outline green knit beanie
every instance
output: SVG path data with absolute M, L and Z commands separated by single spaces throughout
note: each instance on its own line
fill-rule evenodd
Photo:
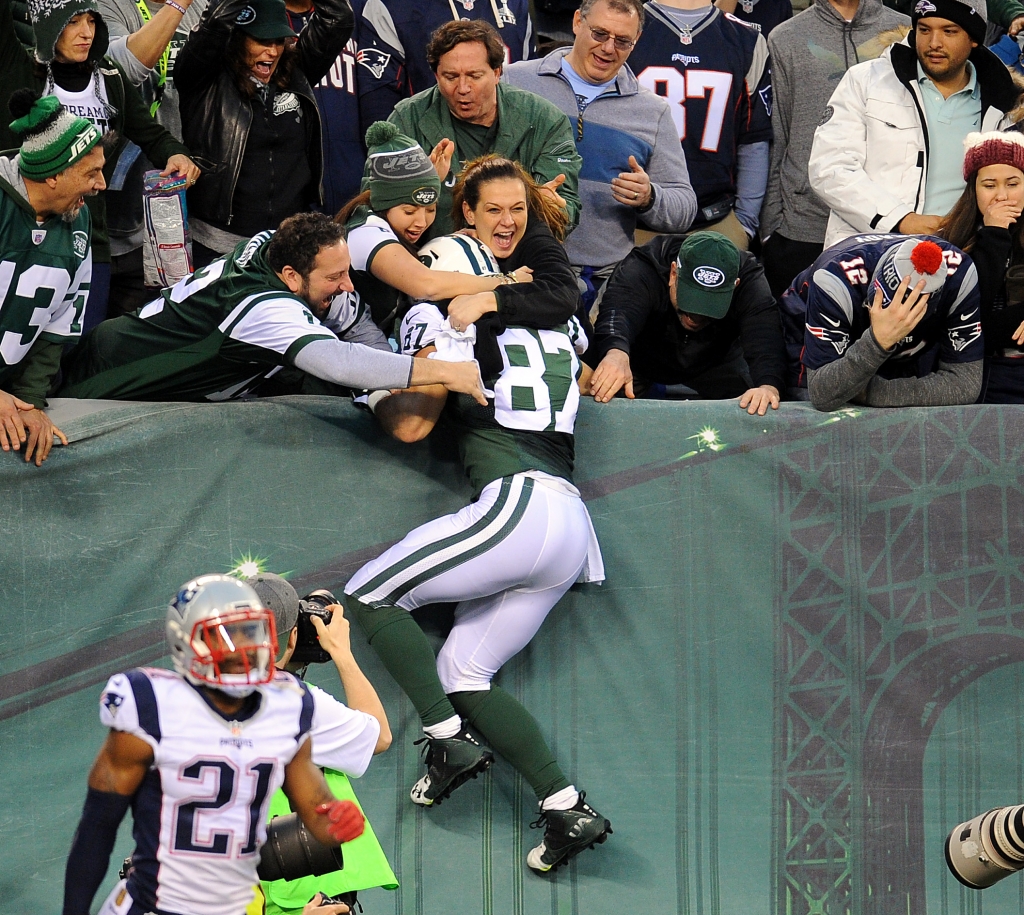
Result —
M 96 32 L 88 58 L 91 62 L 99 61 L 107 51 L 109 40 L 108 30 L 98 10 L 96 0 L 28 0 L 29 12 L 35 34 L 36 56 L 42 63 L 50 63 L 54 57 L 56 44 L 63 30 L 74 16 L 88 12 L 94 16 Z
M 46 96 L 35 101 L 28 113 L 9 124 L 11 131 L 21 139 L 19 171 L 26 178 L 38 181 L 58 174 L 84 157 L 102 139 L 99 129 L 88 120 L 71 114 L 55 96 Z
M 374 211 L 381 212 L 398 205 L 428 206 L 437 202 L 440 192 L 440 182 L 433 164 L 416 141 L 402 134 L 395 125 L 385 121 L 378 121 L 371 125 L 365 137 L 368 149 L 370 205 Z

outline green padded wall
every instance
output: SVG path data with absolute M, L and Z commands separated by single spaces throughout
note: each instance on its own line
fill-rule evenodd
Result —
M 356 630 L 354 649 L 389 709 L 396 740 L 355 786 L 403 884 L 398 891 L 365 893 L 368 915 L 674 912 L 690 915 L 1007 914 L 1024 910 L 1021 878 L 1012 877 L 981 895 L 961 888 L 945 871 L 941 841 L 952 825 L 991 806 L 1024 800 L 1024 576 L 1022 572 L 1024 415 L 1011 407 L 844 412 L 828 415 L 792 404 L 765 418 L 748 417 L 732 403 L 586 402 L 579 417 L 577 477 L 605 551 L 608 582 L 570 591 L 531 644 L 499 677 L 535 714 L 568 773 L 615 826 L 609 842 L 545 880 L 525 869 L 524 853 L 537 839 L 533 795 L 502 762 L 432 812 L 413 808 L 406 795 L 418 772 L 416 717 Z M 342 400 L 288 398 L 256 403 L 208 405 L 113 405 L 81 415 L 58 403 L 56 416 L 75 441 L 38 469 L 0 455 L 4 533 L 0 556 L 0 771 L 0 911 L 14 915 L 56 911 L 62 891 L 64 860 L 84 797 L 86 772 L 103 737 L 96 713 L 99 691 L 108 674 L 137 664 L 164 664 L 163 606 L 180 583 L 201 572 L 226 570 L 255 555 L 303 588 L 340 588 L 358 566 L 418 523 L 463 505 L 469 494 L 451 448 L 441 440 L 408 447 L 384 439 L 372 420 Z M 309 679 L 337 690 L 336 673 L 318 668 Z M 131 850 L 127 821 L 115 855 Z

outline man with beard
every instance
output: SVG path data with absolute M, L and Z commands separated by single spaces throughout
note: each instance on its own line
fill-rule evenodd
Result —
M 187 277 L 135 313 L 107 321 L 88 334 L 65 362 L 65 382 L 60 395 L 69 397 L 161 401 L 222 401 L 256 395 L 261 385 L 288 369 L 298 370 L 298 383 L 292 393 L 300 393 L 304 376 L 355 389 L 379 390 L 438 383 L 486 404 L 476 364 L 428 362 L 339 339 L 332 329 L 339 311 L 348 310 L 355 293 L 349 276 L 350 258 L 342 227 L 320 213 L 300 213 L 283 221 L 277 231 L 261 233 Z M 275 384 L 273 394 L 288 393 L 288 388 Z
M 35 101 L 30 90 L 16 92 L 11 100 L 11 113 L 17 118 L 9 127 L 21 140 L 20 152 L 12 158 L 0 157 L 0 446 L 5 451 L 24 449 L 24 459 L 40 465 L 46 458 L 56 437 L 64 445 L 68 440 L 44 412 L 47 391 L 56 373 L 64 343 L 79 336 L 92 273 L 91 218 L 84 199 L 104 189 L 104 154 L 100 131 L 90 122 L 67 111 L 53 95 Z
M 871 233 L 934 234 L 964 189 L 962 142 L 969 132 L 1003 129 L 1012 123 L 1005 113 L 1016 106 L 1019 94 L 1004 64 L 983 46 L 986 24 L 984 0 L 916 0 L 911 20 L 914 32 L 902 43 L 891 46 L 879 57 L 850 68 L 834 91 L 815 132 L 807 170 L 811 188 L 831 209 L 824 242 L 826 248 L 855 234 Z

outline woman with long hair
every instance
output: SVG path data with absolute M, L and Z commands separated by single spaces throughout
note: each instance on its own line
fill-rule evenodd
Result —
M 965 140 L 964 173 L 966 188 L 946 219 L 939 235 L 970 255 L 977 268 L 981 310 L 981 322 L 985 343 L 985 374 L 980 403 L 1024 403 L 1024 232 L 1021 214 L 1024 207 L 1024 134 L 1009 132 L 970 133 Z
M 367 130 L 368 172 L 367 188 L 347 203 L 334 218 L 347 226 L 353 284 L 369 307 L 375 323 L 390 333 L 400 304 L 400 292 L 417 301 L 437 301 L 464 294 L 489 291 L 502 284 L 531 282 L 532 270 L 524 264 L 509 276 L 479 276 L 430 269 L 416 258 L 416 251 L 435 221 L 441 181 L 447 176 L 453 144 L 439 144 L 429 158 L 418 144 L 387 121 L 377 121 Z
M 449 302 L 447 313 L 453 329 L 463 330 L 487 313 L 497 312 L 509 321 L 535 327 L 543 327 L 562 323 L 575 313 L 579 304 L 579 287 L 562 244 L 568 225 L 566 211 L 552 200 L 518 162 L 493 154 L 489 154 L 468 162 L 453 188 L 453 218 L 456 228 L 470 231 L 493 252 L 502 271 L 507 274 L 529 265 L 535 273 L 531 286 L 502 286 L 492 291 L 460 296 Z

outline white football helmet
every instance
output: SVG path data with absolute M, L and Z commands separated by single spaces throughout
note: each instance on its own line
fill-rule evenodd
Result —
M 419 249 L 418 257 L 428 268 L 461 273 L 480 275 L 492 275 L 502 273 L 492 252 L 485 244 L 470 236 L 454 234 L 437 238 L 429 242 Z
M 236 697 L 246 696 L 273 678 L 277 646 L 273 613 L 263 606 L 254 590 L 239 579 L 224 575 L 211 574 L 198 577 L 182 586 L 169 605 L 166 617 L 166 633 L 176 671 L 195 685 L 206 685 Z

